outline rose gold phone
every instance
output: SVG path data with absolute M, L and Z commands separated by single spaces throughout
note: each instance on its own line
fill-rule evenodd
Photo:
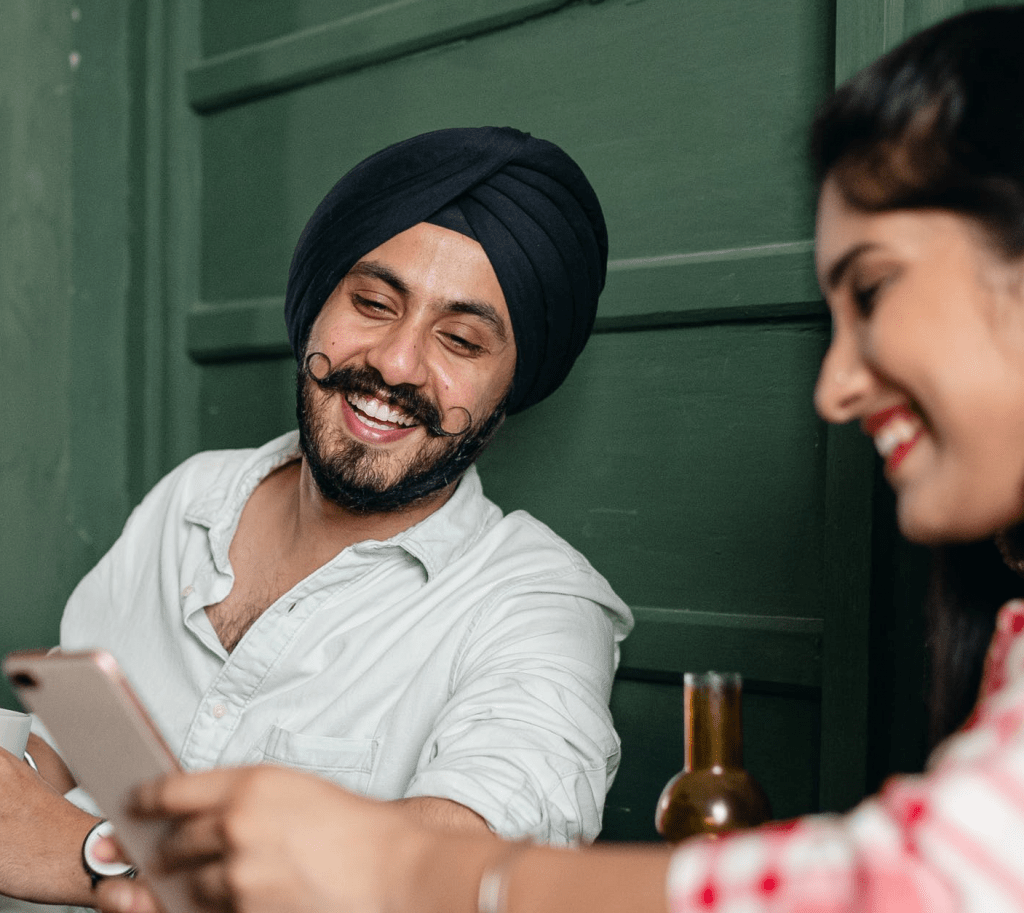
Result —
M 52 735 L 60 752 L 79 785 L 87 791 L 114 826 L 118 841 L 153 891 L 167 913 L 185 913 L 195 908 L 180 876 L 154 878 L 149 863 L 166 823 L 134 820 L 124 812 L 134 786 L 180 768 L 176 760 L 111 655 L 103 651 L 62 652 L 24 651 L 8 654 L 2 668 L 27 710 L 37 715 Z

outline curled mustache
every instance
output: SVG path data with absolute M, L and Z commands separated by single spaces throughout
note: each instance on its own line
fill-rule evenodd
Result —
M 388 386 L 377 370 L 369 366 L 361 367 L 349 366 L 332 369 L 329 358 L 322 352 L 310 352 L 303 361 L 303 373 L 323 390 L 342 394 L 355 393 L 378 399 L 402 411 L 425 429 L 433 437 L 455 438 L 464 434 L 473 426 L 472 415 L 463 407 L 454 407 L 452 411 L 461 411 L 465 413 L 466 419 L 464 426 L 455 432 L 444 429 L 444 418 L 437 406 L 410 385 Z M 322 362 L 326 369 L 325 373 L 317 375 L 313 364 Z

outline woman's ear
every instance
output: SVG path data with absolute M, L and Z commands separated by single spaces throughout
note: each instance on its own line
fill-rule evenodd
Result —
M 992 263 L 982 267 L 982 281 L 986 283 L 992 291 L 995 304 L 992 319 L 996 331 L 1007 340 L 1019 345 L 1024 353 L 1024 255 L 1011 259 L 998 255 L 993 255 Z

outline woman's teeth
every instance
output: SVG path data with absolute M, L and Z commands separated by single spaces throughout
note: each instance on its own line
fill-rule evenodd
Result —
M 887 459 L 901 444 L 911 441 L 918 432 L 916 424 L 905 418 L 897 417 L 886 424 L 873 438 L 876 449 L 883 459 Z

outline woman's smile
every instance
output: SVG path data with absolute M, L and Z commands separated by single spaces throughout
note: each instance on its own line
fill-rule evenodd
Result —
M 901 404 L 881 411 L 869 417 L 862 423 L 864 432 L 873 439 L 877 451 L 884 461 L 887 474 L 893 473 L 922 436 L 924 429 L 920 419 L 907 404 Z

